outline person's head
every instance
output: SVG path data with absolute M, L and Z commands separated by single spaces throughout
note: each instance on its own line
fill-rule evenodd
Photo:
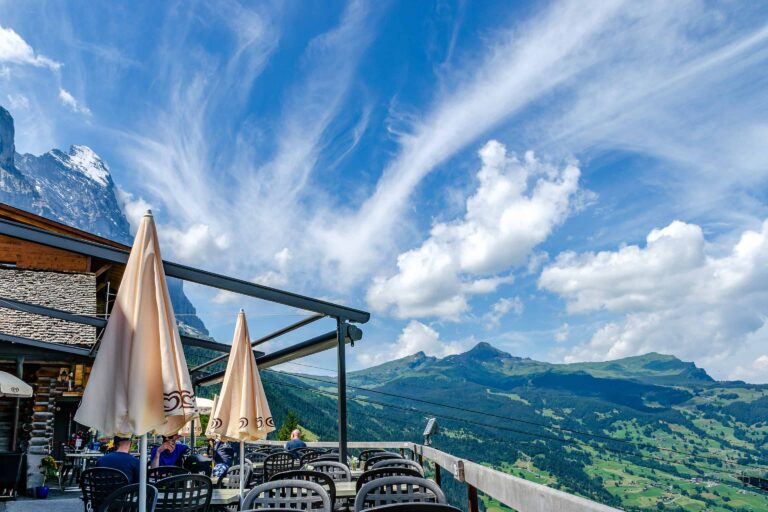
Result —
M 294 429 L 291 433 L 291 439 L 300 439 L 301 437 L 301 431 L 298 429 Z
M 132 440 L 130 436 L 125 436 L 117 435 L 113 437 L 114 450 L 122 452 L 129 452 L 130 450 Z
M 174 447 L 180 437 L 177 433 L 173 435 L 167 436 L 163 436 L 162 438 L 164 443 L 168 443 L 172 445 Z

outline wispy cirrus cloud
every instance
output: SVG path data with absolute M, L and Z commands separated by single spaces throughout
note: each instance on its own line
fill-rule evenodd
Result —
M 0 63 L 20 65 L 28 65 L 47 68 L 53 70 L 59 70 L 63 64 L 52 59 L 40 54 L 36 53 L 32 47 L 13 29 L 0 26 Z

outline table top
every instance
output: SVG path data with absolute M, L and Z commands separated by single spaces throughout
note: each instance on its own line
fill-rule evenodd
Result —
M 349 482 L 339 481 L 334 482 L 336 490 L 336 498 L 354 498 L 356 495 L 356 482 L 352 481 Z
M 105 455 L 105 453 L 97 452 L 76 452 L 74 453 L 64 453 L 65 457 L 72 458 L 96 458 L 101 457 Z M 130 454 L 136 457 L 140 454 L 135 452 Z
M 212 496 L 210 504 L 216 506 L 227 505 L 239 502 L 239 489 L 213 489 Z

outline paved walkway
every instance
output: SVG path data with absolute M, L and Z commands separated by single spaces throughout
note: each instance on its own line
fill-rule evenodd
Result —
M 82 512 L 83 508 L 82 501 L 78 498 L 62 498 L 58 499 L 43 500 L 27 499 L 22 499 L 15 501 L 11 501 L 0 504 L 0 511 L 7 512 L 40 512 L 53 509 L 57 512 Z

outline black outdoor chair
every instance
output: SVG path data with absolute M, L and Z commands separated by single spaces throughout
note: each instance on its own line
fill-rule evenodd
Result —
M 404 460 L 404 458 L 398 454 L 390 452 L 381 452 L 383 453 L 371 456 L 365 461 L 363 469 L 367 471 L 372 468 L 374 464 L 382 460 L 393 459 L 399 459 Z
M 98 509 L 98 512 L 139 512 L 139 483 L 127 485 L 119 488 L 106 497 Z M 148 484 L 146 487 L 146 508 L 145 512 L 153 512 L 156 506 L 158 491 L 155 486 Z
M 299 466 L 304 467 L 308 463 L 318 459 L 324 455 L 322 453 L 315 450 L 305 452 L 301 455 L 300 460 Z
M 332 503 L 328 494 L 322 486 L 314 482 L 293 479 L 271 481 L 253 488 L 245 497 L 242 502 L 241 511 L 256 509 L 273 509 L 278 508 L 283 509 L 332 512 Z
M 327 492 L 332 503 L 335 503 L 336 495 L 336 489 L 334 481 L 330 475 L 318 471 L 302 470 L 291 470 L 286 472 L 276 473 L 269 481 L 284 480 L 302 480 L 316 483 L 322 486 Z
M 339 460 L 339 454 L 327 453 L 326 454 L 322 454 L 318 456 L 315 460 L 326 461 L 334 461 L 338 462 Z
M 368 449 L 370 450 L 365 450 L 360 453 L 359 458 L 358 456 L 359 461 L 364 463 L 366 461 L 372 456 L 379 454 L 384 453 L 384 450 L 380 449 Z
M 447 504 L 437 503 L 429 503 L 425 502 L 419 503 L 401 503 L 385 505 L 366 509 L 366 512 L 461 512 L 461 509 L 452 506 Z
M 240 485 L 240 479 L 244 478 L 245 483 L 244 487 L 248 487 L 250 481 L 252 470 L 252 465 L 246 462 L 244 466 L 238 465 L 234 465 L 228 468 L 224 474 L 219 479 L 217 485 L 218 488 L 231 489 L 239 489 Z
M 75 450 L 70 446 L 62 443 L 61 450 L 61 465 L 59 469 L 59 487 L 62 488 L 65 482 L 72 484 L 80 481 L 82 471 L 81 462 L 71 457 L 67 457 L 67 454 L 74 453 Z
M 211 480 L 207 476 L 201 475 L 188 474 L 168 477 L 157 481 L 156 486 L 158 490 L 157 512 L 207 512 L 212 496 L 213 486 Z
M 384 467 L 382 468 L 372 469 L 364 472 L 356 481 L 356 491 L 358 492 L 364 484 L 377 479 L 393 476 L 410 476 L 418 478 L 422 478 L 422 475 L 412 468 L 396 467 Z
M 427 502 L 443 504 L 447 503 L 445 496 L 437 484 L 431 480 L 406 476 L 392 476 L 373 480 L 363 485 L 357 494 L 354 504 L 354 511 L 358 512 L 378 506 L 401 503 Z
M 263 483 L 264 483 L 264 468 L 263 463 L 268 456 L 268 454 L 263 452 L 252 452 L 247 456 L 246 460 L 251 462 L 252 470 L 249 482 L 249 487 Z
M 423 467 L 417 462 L 411 460 L 405 459 L 383 459 L 385 460 L 380 460 L 373 465 L 371 469 L 374 469 L 390 467 L 411 468 L 419 473 L 419 476 L 424 477 L 424 472 Z
M 263 463 L 263 473 L 265 481 L 269 481 L 274 474 L 285 471 L 297 469 L 298 461 L 292 453 L 285 451 L 271 454 L 267 456 Z
M 334 461 L 315 460 L 308 465 L 312 468 L 312 470 L 327 474 L 335 481 L 351 481 L 351 473 L 348 467 L 344 464 Z
M 158 467 L 147 469 L 147 481 L 151 484 L 155 484 L 158 480 L 172 476 L 187 474 L 191 473 L 190 471 L 178 466 L 158 466 Z
M 106 497 L 119 488 L 129 484 L 129 480 L 126 474 L 119 470 L 111 468 L 96 467 L 87 469 L 82 473 L 80 483 L 85 512 L 92 512 L 97 510 Z

